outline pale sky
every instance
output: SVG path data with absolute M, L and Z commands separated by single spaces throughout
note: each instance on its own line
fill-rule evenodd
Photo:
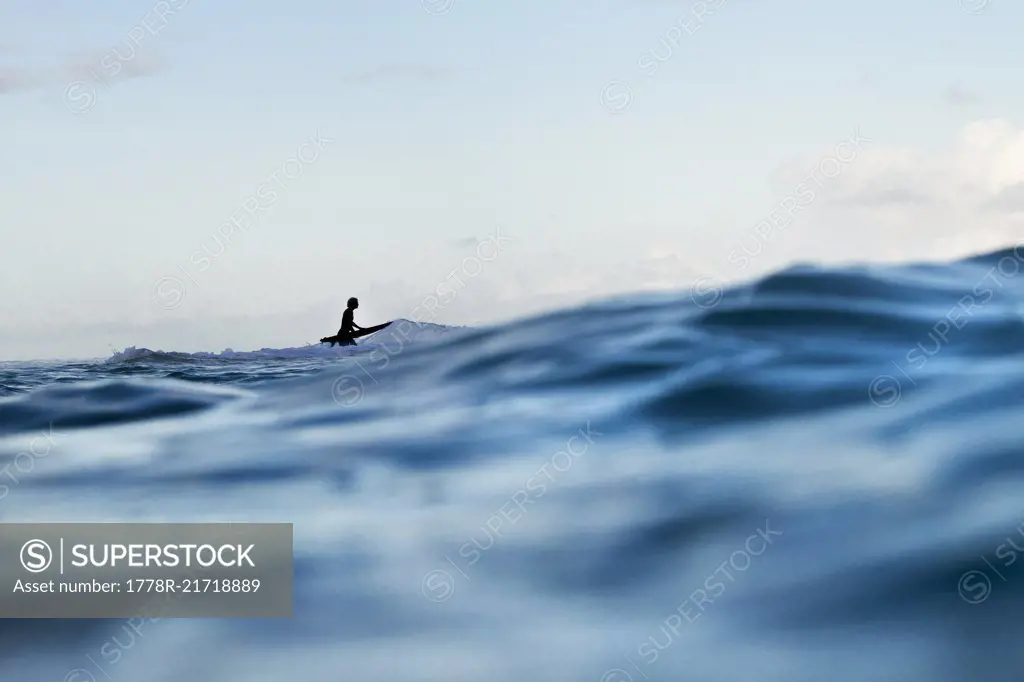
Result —
M 456 285 L 429 321 L 450 324 L 487 324 L 619 293 L 659 289 L 686 291 L 699 276 L 739 282 L 797 261 L 900 261 L 955 257 L 1017 243 L 1024 198 L 1024 92 L 1017 85 L 1024 58 L 1024 4 L 1001 0 L 792 0 L 521 0 L 512 4 L 463 0 L 293 0 L 105 0 L 7 0 L 0 8 L 0 293 L 0 360 L 108 356 L 112 345 L 195 352 L 304 345 L 336 330 L 346 297 L 359 296 L 361 325 L 408 316 L 446 280 Z M 784 227 L 757 227 L 797 203 Z M 506 238 L 500 251 L 477 246 L 497 230 Z M 232 215 L 243 225 L 222 236 Z M 490 262 L 473 260 L 478 247 Z

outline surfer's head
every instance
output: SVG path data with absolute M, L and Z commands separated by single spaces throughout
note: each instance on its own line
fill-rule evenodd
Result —
M 353 297 L 348 299 L 347 303 L 347 307 L 351 309 L 358 308 L 359 303 L 357 298 Z

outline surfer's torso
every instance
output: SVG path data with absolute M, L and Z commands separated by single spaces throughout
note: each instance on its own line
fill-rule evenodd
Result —
M 354 313 L 353 309 L 349 308 L 344 311 L 339 334 L 351 334 L 354 330 Z

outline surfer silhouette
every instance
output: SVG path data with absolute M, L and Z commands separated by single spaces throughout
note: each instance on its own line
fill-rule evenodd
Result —
M 329 342 L 332 348 L 336 344 L 347 346 L 352 346 L 357 345 L 353 337 L 357 332 L 364 329 L 354 322 L 354 312 L 358 307 L 358 299 L 354 297 L 348 299 L 347 303 L 347 307 L 343 314 L 340 328 L 337 334 L 333 337 L 324 337 L 321 342 Z
M 360 306 L 357 298 L 353 297 L 348 299 L 346 309 L 343 314 L 340 329 L 335 336 L 322 338 L 320 343 L 330 343 L 331 347 L 337 344 L 344 346 L 352 346 L 356 345 L 354 338 L 368 335 L 381 330 L 391 325 L 391 321 L 365 328 L 358 325 L 354 322 L 354 311 Z
M 354 323 L 354 310 L 359 307 L 358 299 L 354 297 L 348 299 L 347 303 L 347 307 L 343 314 L 341 326 L 338 332 L 338 336 L 352 335 L 355 331 L 363 329 Z

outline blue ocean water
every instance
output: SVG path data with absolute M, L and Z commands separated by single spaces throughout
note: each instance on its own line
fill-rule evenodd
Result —
M 790 269 L 730 290 L 706 281 L 692 291 L 619 298 L 482 330 L 396 324 L 355 349 L 302 348 L 195 355 L 130 349 L 99 361 L 0 364 L 0 519 L 6 522 L 111 521 L 293 522 L 295 526 L 295 614 L 292 620 L 3 621 L 0 627 L 0 681 L 220 680 L 321 682 L 510 681 L 566 682 L 1020 680 L 1024 669 L 1020 619 L 1024 593 L 1024 434 L 1014 430 L 1024 389 L 1024 257 L 1016 248 L 950 264 Z

